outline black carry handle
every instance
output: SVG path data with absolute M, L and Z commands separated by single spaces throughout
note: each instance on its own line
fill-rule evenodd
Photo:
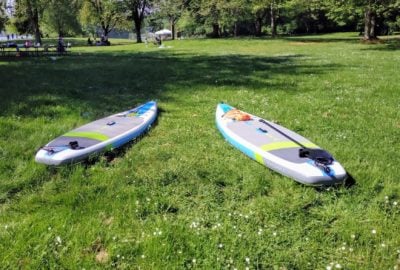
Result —
M 259 119 L 259 123 L 260 122 L 268 126 L 283 136 L 295 143 L 301 147 L 299 150 L 299 157 L 302 158 L 308 158 L 314 161 L 316 166 L 322 169 L 327 173 L 329 174 L 331 171 L 329 167 L 327 166 L 332 164 L 334 160 L 331 154 L 328 152 L 322 149 L 317 149 L 309 148 L 305 146 L 299 142 L 283 132 L 266 121 L 262 119 Z

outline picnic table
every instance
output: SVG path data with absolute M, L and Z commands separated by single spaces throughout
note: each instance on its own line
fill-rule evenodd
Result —
M 25 56 L 32 56 L 37 57 L 44 56 L 67 55 L 71 46 L 69 44 L 62 46 L 65 48 L 62 51 L 58 50 L 58 46 L 52 44 L 40 46 L 32 45 L 34 46 L 25 46 L 24 44 L 6 43 L 0 43 L 0 57 L 9 57 L 16 56 L 14 57 Z

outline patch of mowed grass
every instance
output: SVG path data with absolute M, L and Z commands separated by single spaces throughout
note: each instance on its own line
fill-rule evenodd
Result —
M 298 37 L 281 40 L 255 39 L 188 40 L 165 42 L 167 48 L 161 49 L 149 44 L 130 44 L 107 47 L 75 47 L 72 55 L 54 60 L 47 58 L 31 58 L 0 60 L 0 263 L 3 268 L 117 268 L 172 269 L 192 268 L 263 269 L 267 268 L 308 269 L 338 267 L 353 269 L 390 269 L 399 264 L 400 243 L 399 200 L 400 185 L 398 175 L 400 122 L 399 117 L 399 55 L 396 49 L 397 40 L 375 45 L 362 44 L 347 33 L 326 36 Z M 333 153 L 357 181 L 352 188 L 317 189 L 304 186 L 269 170 L 249 159 L 225 142 L 215 127 L 214 116 L 216 103 L 224 101 L 241 109 L 276 121 L 298 132 Z M 66 131 L 100 117 L 132 107 L 149 99 L 158 99 L 160 108 L 158 122 L 142 140 L 123 149 L 111 163 L 103 157 L 89 167 L 81 164 L 54 169 L 50 169 L 33 161 L 36 149 Z

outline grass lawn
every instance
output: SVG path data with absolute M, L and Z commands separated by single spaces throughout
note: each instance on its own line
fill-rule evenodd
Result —
M 400 113 L 400 41 L 393 39 L 381 44 L 361 44 L 355 34 L 335 34 L 309 37 L 297 37 L 273 40 L 265 39 L 180 40 L 165 42 L 166 48 L 160 49 L 153 45 L 125 43 L 108 47 L 72 47 L 73 55 L 56 58 L 26 58 L 0 59 L 0 269 L 84 269 L 102 268 L 139 269 L 312 269 L 395 269 L 400 266 Z M 243 110 L 277 122 L 303 135 L 332 153 L 355 178 L 356 184 L 349 188 L 343 187 L 318 189 L 299 184 L 266 168 L 250 159 L 227 143 L 215 127 L 214 114 L 218 101 L 224 101 Z M 111 163 L 103 157 L 89 167 L 82 164 L 52 169 L 33 161 L 37 149 L 52 139 L 78 126 L 104 116 L 127 109 L 150 99 L 158 99 L 160 112 L 157 125 L 142 140 L 119 151 Z

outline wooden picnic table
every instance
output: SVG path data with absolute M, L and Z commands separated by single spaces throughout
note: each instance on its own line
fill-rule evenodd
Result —
M 4 43 L 0 45 L 0 57 L 10 57 L 15 56 L 13 57 L 22 56 L 31 56 L 38 57 L 43 56 L 66 55 L 68 54 L 70 46 L 65 46 L 64 44 L 64 51 L 59 53 L 57 45 L 32 46 L 28 47 L 25 46 L 20 44 L 17 44 L 10 46 Z

